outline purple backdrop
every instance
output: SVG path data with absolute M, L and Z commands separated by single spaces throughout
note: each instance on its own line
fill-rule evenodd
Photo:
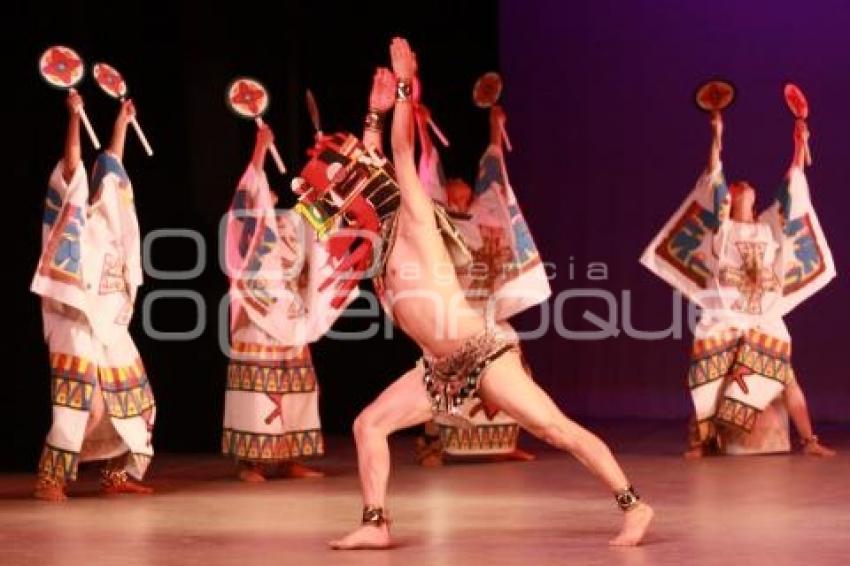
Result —
M 739 97 L 726 116 L 724 163 L 729 178 L 746 178 L 759 189 L 760 207 L 767 205 L 788 164 L 792 147 L 792 120 L 781 97 L 781 83 L 790 79 L 802 86 L 810 101 L 814 166 L 808 171 L 813 197 L 838 265 L 839 277 L 787 318 L 794 341 L 794 363 L 816 419 L 850 420 L 850 383 L 846 353 L 850 313 L 846 277 L 840 274 L 850 253 L 850 224 L 845 215 L 850 206 L 850 140 L 847 135 L 850 110 L 850 10 L 844 2 L 687 2 L 667 0 L 598 1 L 506 0 L 501 3 L 501 57 L 509 131 L 516 150 L 508 159 L 512 180 L 544 258 L 557 265 L 556 292 L 572 288 L 601 287 L 617 297 L 619 337 L 598 341 L 568 341 L 552 333 L 526 346 L 538 378 L 570 412 L 585 416 L 687 417 L 691 409 L 684 383 L 690 335 L 658 341 L 639 341 L 623 333 L 623 290 L 632 291 L 631 319 L 638 329 L 663 329 L 672 322 L 671 289 L 639 265 L 638 258 L 645 245 L 690 190 L 706 160 L 710 135 L 707 120 L 692 104 L 694 88 L 704 79 L 717 76 L 734 81 Z M 593 330 L 589 322 L 579 323 L 585 308 L 608 320 L 606 303 L 599 299 L 566 301 L 561 315 L 570 328 Z M 608 280 L 594 283 L 585 276 L 589 261 L 608 264 Z

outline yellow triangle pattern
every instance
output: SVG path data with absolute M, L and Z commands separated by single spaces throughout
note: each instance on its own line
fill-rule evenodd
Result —
M 229 429 L 224 429 L 222 437 L 222 452 L 241 460 L 264 462 L 287 460 L 296 458 L 322 455 L 324 451 L 323 436 L 320 429 L 297 431 L 293 431 L 279 435 L 254 433 Z

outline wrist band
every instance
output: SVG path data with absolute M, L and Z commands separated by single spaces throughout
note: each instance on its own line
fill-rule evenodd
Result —
M 405 102 L 410 100 L 412 93 L 412 79 L 399 79 L 397 83 L 396 92 L 396 102 Z
M 382 132 L 385 120 L 385 114 L 374 109 L 369 109 L 364 120 L 365 128 L 371 131 Z

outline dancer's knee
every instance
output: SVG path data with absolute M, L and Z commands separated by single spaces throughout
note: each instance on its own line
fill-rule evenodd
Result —
M 381 434 L 381 430 L 379 425 L 379 421 L 374 411 L 367 407 L 355 419 L 353 425 L 353 433 L 356 440 L 363 440 L 369 437 Z

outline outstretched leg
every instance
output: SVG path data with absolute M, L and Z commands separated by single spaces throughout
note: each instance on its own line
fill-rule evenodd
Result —
M 358 464 L 364 506 L 383 510 L 390 469 L 390 454 L 387 438 L 395 431 L 426 422 L 433 416 L 422 379 L 423 371 L 418 365 L 392 384 L 355 419 L 354 434 L 357 448 Z M 335 549 L 385 548 L 391 544 L 388 526 L 385 521 L 376 520 L 363 525 L 341 539 L 331 542 L 330 546 Z
M 814 433 L 804 394 L 798 382 L 794 380 L 786 386 L 784 395 L 787 409 L 798 433 L 803 441 L 804 446 L 803 450 L 805 454 L 809 455 L 830 457 L 836 455 L 835 451 L 820 444 L 818 438 Z
M 625 475 L 606 444 L 596 436 L 565 416 L 546 393 L 522 370 L 519 356 L 514 352 L 509 352 L 494 362 L 483 376 L 480 393 L 485 401 L 500 407 L 524 428 L 539 438 L 560 449 L 570 452 L 586 467 L 601 479 L 614 494 L 630 486 Z M 625 514 L 624 525 L 619 535 L 610 542 L 614 545 L 635 545 L 641 542 L 653 517 L 653 510 L 646 504 L 640 503 Z

